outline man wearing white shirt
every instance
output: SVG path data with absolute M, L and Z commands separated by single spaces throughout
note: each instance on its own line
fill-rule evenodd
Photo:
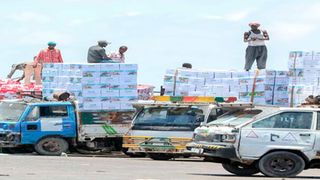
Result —
M 108 57 L 115 61 L 117 61 L 119 63 L 125 63 L 125 57 L 124 53 L 128 50 L 128 47 L 126 46 L 121 46 L 119 49 L 119 51 L 114 53 L 109 54 Z
M 267 32 L 267 31 L 259 29 L 260 24 L 257 22 L 253 22 L 248 24 L 251 28 L 251 30 L 249 31 L 244 33 L 244 42 L 248 42 L 248 46 L 246 50 L 246 55 L 245 70 L 248 71 L 252 68 L 251 67 L 255 60 L 256 60 L 258 69 L 264 69 L 266 68 L 267 54 L 267 50 L 264 40 L 269 40 L 269 36 Z

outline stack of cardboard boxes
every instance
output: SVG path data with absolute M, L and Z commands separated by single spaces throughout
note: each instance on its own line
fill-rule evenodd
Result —
M 131 103 L 137 99 L 137 64 L 127 64 L 105 63 L 103 64 L 45 64 L 42 72 L 43 92 L 43 97 L 52 98 L 52 94 L 56 92 L 67 91 L 78 100 L 80 109 L 85 110 L 127 110 L 133 108 Z
M 228 71 L 201 70 L 183 69 L 178 69 L 176 70 L 172 69 L 168 69 L 164 78 L 164 83 L 163 87 L 165 88 L 165 95 L 188 96 L 221 96 L 226 97 L 233 96 L 237 96 L 238 93 L 237 90 L 239 87 L 239 83 L 237 77 L 233 76 L 234 72 Z
M 250 102 L 252 97 L 255 104 L 264 104 L 284 106 L 288 106 L 289 97 L 287 92 L 289 80 L 288 79 L 288 72 L 286 71 L 265 70 L 261 70 L 257 72 L 245 72 L 247 76 L 240 77 L 239 80 L 240 87 L 239 94 L 239 101 Z
M 307 96 L 312 95 L 319 95 L 320 93 L 319 81 L 320 73 L 320 52 L 311 51 L 307 52 L 301 51 L 292 51 L 289 55 L 289 59 L 288 63 L 290 84 L 288 92 L 289 92 L 290 102 L 291 105 L 296 105 L 304 101 Z
M 252 96 L 256 104 L 271 104 L 275 105 L 288 106 L 288 96 L 287 92 L 288 86 L 288 75 L 287 71 L 280 71 L 266 70 L 260 71 L 258 76 L 255 71 L 250 72 L 238 71 L 228 71 L 206 70 L 184 69 L 179 69 L 175 70 L 167 70 L 164 80 L 165 95 L 186 96 L 204 96 L 227 97 L 237 97 L 240 101 L 249 102 Z

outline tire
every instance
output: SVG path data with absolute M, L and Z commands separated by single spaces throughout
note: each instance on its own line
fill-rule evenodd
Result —
M 69 145 L 67 141 L 61 138 L 57 137 L 50 137 L 42 139 L 34 146 L 36 152 L 41 155 L 58 156 L 67 151 L 69 147 Z
M 122 152 L 126 155 L 132 158 L 138 158 L 143 157 L 141 158 L 146 157 L 146 154 L 141 152 L 139 153 L 128 152 L 128 148 L 122 148 Z
M 259 162 L 259 168 L 262 173 L 267 176 L 274 177 L 293 177 L 297 175 L 303 171 L 305 167 L 305 162 L 302 157 L 294 153 L 289 152 L 285 151 L 279 151 L 277 152 L 272 152 L 262 157 Z
M 169 160 L 174 157 L 166 154 L 156 153 L 151 153 L 149 154 L 148 154 L 151 159 L 156 160 L 164 160 L 162 161 L 167 160 Z
M 97 155 L 102 154 L 109 154 L 111 153 L 111 149 L 109 148 L 100 149 L 96 149 L 80 148 L 76 148 L 76 150 L 78 153 L 85 154 Z
M 242 164 L 238 162 L 231 162 L 227 163 L 222 163 L 222 167 L 227 171 L 233 174 L 240 176 L 250 176 L 254 174 L 256 174 L 260 172 L 258 168 L 257 168 L 253 165 L 248 165 Z
M 182 156 L 184 158 L 189 158 L 193 155 L 187 154 Z
M 146 157 L 146 154 L 144 153 L 125 153 L 126 155 L 132 158 L 142 158 Z

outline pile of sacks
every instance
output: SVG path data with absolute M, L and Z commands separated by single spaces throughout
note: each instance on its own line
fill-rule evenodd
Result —
M 5 79 L 1 80 L 0 78 L 0 100 L 7 99 L 20 99 L 24 97 L 25 96 L 37 97 L 41 97 L 42 95 L 42 87 L 41 85 L 37 85 L 34 83 L 33 82 L 27 85 L 24 84 L 19 82 L 14 81 L 10 79 Z
M 305 103 L 302 104 L 306 105 L 320 105 L 320 95 L 315 96 L 311 95 L 310 95 L 305 99 Z

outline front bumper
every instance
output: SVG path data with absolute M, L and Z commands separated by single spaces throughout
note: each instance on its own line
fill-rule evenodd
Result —
M 124 142 L 122 146 L 124 148 L 128 148 L 128 152 L 137 153 L 155 153 L 176 154 L 191 154 L 187 152 L 186 151 L 186 147 L 185 145 L 190 142 L 191 142 L 192 138 L 169 138 L 144 136 L 124 136 Z
M 212 157 L 225 159 L 234 160 L 238 159 L 235 148 L 232 146 L 223 145 L 219 144 L 205 144 L 192 142 L 186 145 L 186 149 L 194 155 L 201 156 L 207 156 Z
M 0 132 L 0 147 L 16 147 L 20 145 L 20 133 L 18 133 L 7 131 L 4 131 Z

